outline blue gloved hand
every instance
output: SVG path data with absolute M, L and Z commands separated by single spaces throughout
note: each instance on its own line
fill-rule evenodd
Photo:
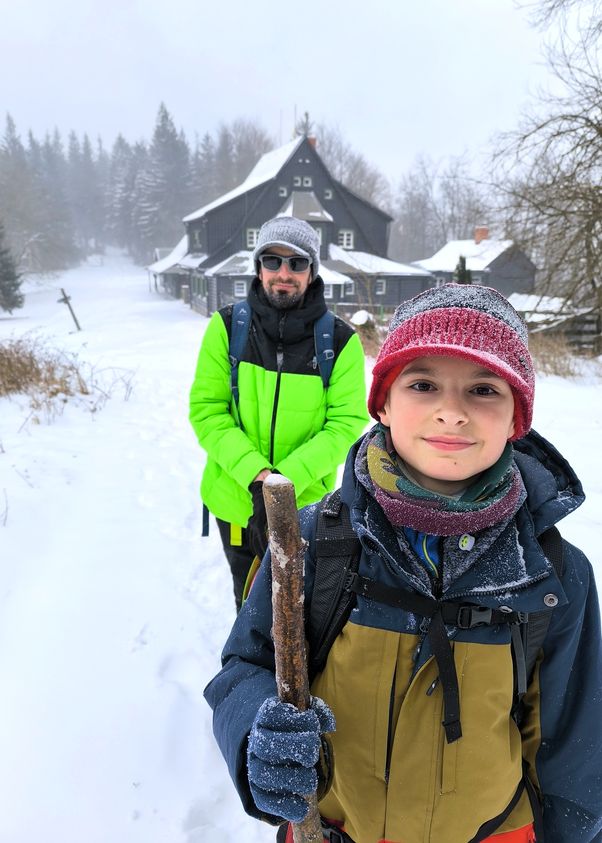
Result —
M 319 759 L 322 733 L 335 731 L 335 720 L 332 711 L 324 701 L 312 696 L 311 707 L 302 713 L 291 704 L 280 702 L 275 696 L 266 700 L 259 709 L 249 737 L 247 757 L 248 775 L 252 795 L 256 805 L 263 812 L 294 822 L 301 822 L 307 815 L 309 806 L 305 796 L 316 791 L 318 779 L 315 766 Z

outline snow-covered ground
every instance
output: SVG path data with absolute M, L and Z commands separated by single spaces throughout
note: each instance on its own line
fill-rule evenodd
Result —
M 29 413 L 24 399 L 0 402 L 0 843 L 240 843 L 266 843 L 275 839 L 273 830 L 244 816 L 212 737 L 210 712 L 202 698 L 202 689 L 218 668 L 220 651 L 235 615 L 230 579 L 214 525 L 208 538 L 202 538 L 198 486 L 204 459 L 187 421 L 187 398 L 199 344 L 207 321 L 184 305 L 150 291 L 146 273 L 115 254 L 54 278 L 28 284 L 26 306 L 12 316 L 0 315 L 0 340 L 29 333 L 78 356 L 111 395 L 102 409 L 93 410 L 98 397 L 70 403 L 52 423 Z M 563 534 L 586 550 L 602 580 L 602 554 L 599 537 L 602 518 L 602 389 L 593 374 L 571 381 L 554 378 L 539 379 L 534 426 L 571 459 L 589 494 L 586 504 L 563 523 Z M 57 302 L 63 286 L 69 295 L 83 331 L 76 332 L 66 306 Z

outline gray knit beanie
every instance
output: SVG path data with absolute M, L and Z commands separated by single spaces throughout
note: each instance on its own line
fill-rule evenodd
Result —
M 318 234 L 312 226 L 303 220 L 288 216 L 278 216 L 264 223 L 259 232 L 257 243 L 253 252 L 256 273 L 259 274 L 259 255 L 266 251 L 273 246 L 282 246 L 292 250 L 301 256 L 308 257 L 311 261 L 312 280 L 319 272 L 319 256 L 320 246 Z

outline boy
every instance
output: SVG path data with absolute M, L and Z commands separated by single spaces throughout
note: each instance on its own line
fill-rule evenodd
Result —
M 308 810 L 303 795 L 328 776 L 318 795 L 325 839 L 358 843 L 591 843 L 602 840 L 602 653 L 599 606 L 591 566 L 580 551 L 564 541 L 562 582 L 536 539 L 583 501 L 582 485 L 558 451 L 530 429 L 534 394 L 534 375 L 525 325 L 503 296 L 489 288 L 450 284 L 424 293 L 398 307 L 375 365 L 368 407 L 377 424 L 354 445 L 348 458 L 340 494 L 361 545 L 357 604 L 331 647 L 323 670 L 312 677 L 312 707 L 303 714 L 275 699 L 269 563 L 264 561 L 247 606 L 235 624 L 223 654 L 223 669 L 206 688 L 206 698 L 214 710 L 214 731 L 247 812 L 268 822 L 299 821 Z M 532 678 L 524 676 L 525 616 L 554 609 Z M 306 555 L 306 603 L 310 603 L 315 571 L 316 504 L 302 511 L 302 528 L 309 545 Z M 320 752 L 326 732 L 333 752 Z

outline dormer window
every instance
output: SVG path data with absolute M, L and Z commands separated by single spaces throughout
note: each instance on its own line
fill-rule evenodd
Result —
M 246 245 L 247 249 L 254 249 L 257 244 L 259 233 L 259 228 L 248 228 L 246 231 Z
M 354 249 L 354 231 L 349 229 L 340 229 L 338 233 L 338 245 L 345 249 Z
M 304 176 L 302 181 L 303 185 L 303 187 L 312 187 L 312 177 L 308 176 Z
M 278 191 L 278 196 L 281 197 L 286 197 L 288 193 L 287 187 L 285 186 L 279 186 Z
M 327 187 L 324 191 L 324 199 L 327 200 L 331 200 L 333 197 L 333 193 L 332 189 L 328 188 Z
M 302 180 L 301 176 L 294 176 L 293 179 L 293 186 L 298 187 L 302 186 Z

